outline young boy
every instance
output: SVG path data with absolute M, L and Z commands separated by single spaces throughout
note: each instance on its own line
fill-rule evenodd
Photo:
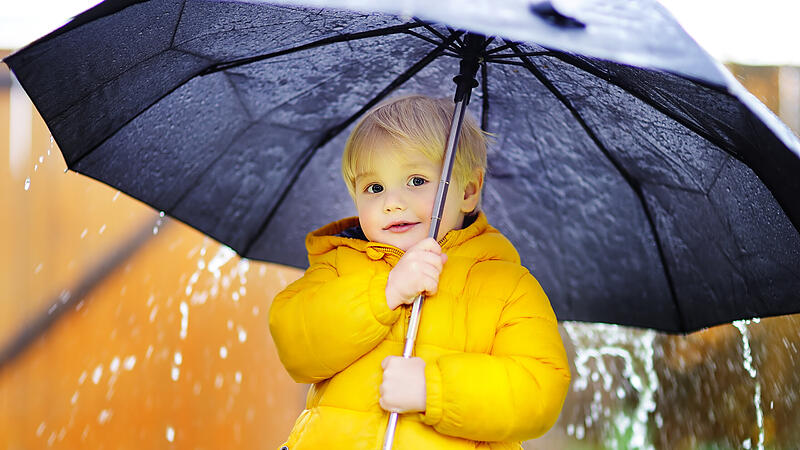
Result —
M 541 287 L 524 267 L 511 243 L 489 224 L 478 208 L 486 164 L 486 139 L 470 116 L 464 122 L 437 242 L 427 236 L 453 110 L 453 102 L 412 95 L 390 101 L 370 110 L 354 129 L 344 149 L 342 171 L 359 216 L 335 222 L 309 234 L 306 241 L 310 265 L 304 276 L 276 296 L 270 311 L 270 327 L 281 361 L 295 381 L 312 384 L 305 407 L 283 448 L 293 449 L 381 449 L 389 411 L 400 413 L 393 449 L 427 449 L 522 448 L 518 442 L 539 436 L 552 426 L 559 415 L 570 379 L 567 359 L 557 328 L 556 318 Z M 411 305 L 419 293 L 426 294 L 413 358 L 401 359 Z

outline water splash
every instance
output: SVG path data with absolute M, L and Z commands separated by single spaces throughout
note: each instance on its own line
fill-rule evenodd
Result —
M 753 364 L 753 359 L 751 350 L 748 325 L 751 323 L 759 323 L 761 320 L 757 319 L 734 321 L 732 324 L 740 333 L 742 337 L 743 353 L 743 366 L 755 383 L 754 405 L 756 410 L 756 419 L 759 432 L 757 447 L 758 450 L 764 450 L 765 434 L 763 412 L 761 405 L 761 386 L 760 382 L 757 378 L 757 372 Z M 749 438 L 741 444 L 746 449 L 751 448 L 751 443 Z
M 575 346 L 576 356 L 574 361 L 576 373 L 573 379 L 572 387 L 575 392 L 585 391 L 596 385 L 588 411 L 582 418 L 583 423 L 567 425 L 567 433 L 583 440 L 590 428 L 598 426 L 606 441 L 608 448 L 654 449 L 653 443 L 649 442 L 647 433 L 650 416 L 656 409 L 655 394 L 659 386 L 659 381 L 653 365 L 655 332 L 650 330 L 630 330 L 620 326 L 599 324 L 588 325 L 566 322 L 563 327 Z M 609 361 L 623 362 L 622 377 L 638 395 L 638 402 L 633 410 L 622 408 L 612 418 L 610 409 L 604 406 L 604 401 L 621 401 L 627 397 L 626 390 L 621 386 L 614 386 L 614 369 L 610 370 L 607 365 Z

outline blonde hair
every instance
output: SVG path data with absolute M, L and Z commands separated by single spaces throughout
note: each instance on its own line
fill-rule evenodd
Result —
M 436 99 L 420 95 L 411 95 L 392 99 L 380 104 L 365 114 L 352 131 L 345 145 L 342 161 L 342 174 L 351 196 L 355 199 L 355 179 L 358 174 L 369 170 L 375 155 L 372 150 L 377 142 L 389 138 L 395 141 L 403 150 L 419 152 L 437 164 L 442 163 L 453 116 L 454 104 L 449 98 Z M 467 114 L 464 119 L 456 153 L 452 177 L 460 186 L 464 186 L 473 176 L 475 169 L 485 172 L 487 139 L 471 115 Z

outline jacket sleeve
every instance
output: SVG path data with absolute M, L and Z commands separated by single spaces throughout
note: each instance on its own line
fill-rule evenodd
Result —
M 299 383 L 315 383 L 326 379 L 341 371 L 381 342 L 401 313 L 401 307 L 391 311 L 386 302 L 385 289 L 389 270 L 357 275 L 339 276 L 334 267 L 324 263 L 316 263 L 311 266 L 302 277 L 276 296 L 270 308 L 269 321 L 270 330 L 281 361 L 292 378 Z
M 458 353 L 443 355 L 425 369 L 427 397 L 426 411 L 421 414 L 423 422 L 434 427 L 439 433 L 480 441 L 519 441 L 534 438 L 544 434 L 557 420 L 565 398 L 570 379 L 567 357 L 558 331 L 556 318 L 546 296 L 534 277 L 527 272 L 520 280 L 501 313 L 491 354 L 473 353 Z

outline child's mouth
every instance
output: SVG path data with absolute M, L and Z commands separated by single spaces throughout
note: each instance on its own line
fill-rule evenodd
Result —
M 419 222 L 414 223 L 403 222 L 397 223 L 390 225 L 384 229 L 391 232 L 397 233 L 401 233 L 406 231 L 410 229 L 419 223 Z

